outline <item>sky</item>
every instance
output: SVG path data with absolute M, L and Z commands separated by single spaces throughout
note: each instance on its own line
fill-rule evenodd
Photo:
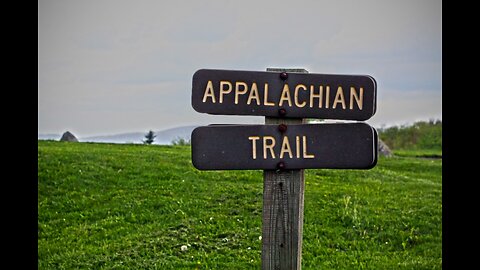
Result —
M 302 0 L 298 1 L 218 0 L 131 1 L 117 0 L 38 0 L 38 134 L 60 134 L 68 130 L 78 137 L 167 129 L 180 126 L 237 123 L 250 124 L 264 124 L 264 116 L 226 116 L 205 114 L 194 111 L 191 104 L 192 77 L 196 70 L 204 68 L 257 71 L 264 71 L 268 68 L 305 68 L 309 73 L 369 75 L 375 78 L 377 85 L 377 110 L 375 115 L 365 122 L 375 127 L 406 124 L 421 120 L 442 119 L 442 0 L 410 0 L 350 1 Z

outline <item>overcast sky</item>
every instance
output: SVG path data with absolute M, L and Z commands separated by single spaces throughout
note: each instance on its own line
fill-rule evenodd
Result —
M 320 1 L 243 0 L 167 1 L 38 0 L 38 132 L 60 134 L 67 130 L 80 137 L 137 131 L 143 132 L 187 125 L 206 125 L 216 123 L 265 123 L 262 116 L 221 116 L 196 113 L 191 106 L 192 77 L 196 70 L 203 68 L 264 71 L 269 67 L 292 68 L 304 68 L 311 73 L 372 75 L 377 81 L 377 113 L 366 123 L 375 126 L 410 123 L 419 120 L 442 119 L 442 4 L 440 0 Z

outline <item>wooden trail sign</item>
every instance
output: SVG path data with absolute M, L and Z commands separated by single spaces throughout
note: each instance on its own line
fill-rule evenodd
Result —
M 258 169 L 264 170 L 325 168 L 334 169 L 369 169 L 376 165 L 377 157 L 377 134 L 374 128 L 365 123 L 339 123 L 282 125 L 214 125 L 203 127 L 198 127 L 193 130 L 191 139 L 192 147 L 192 163 L 198 170 L 235 170 Z
M 305 69 L 280 69 L 268 68 L 266 72 L 201 69 L 194 73 L 192 84 L 192 107 L 197 111 L 203 113 L 231 115 L 254 115 L 265 116 L 265 125 L 213 125 L 195 128 L 191 135 L 193 165 L 199 170 L 229 170 L 264 169 L 262 227 L 262 270 L 284 270 L 301 269 L 305 178 L 304 169 L 312 168 L 359 169 L 371 169 L 377 164 L 378 136 L 375 129 L 364 123 L 305 124 L 305 118 L 337 119 L 346 120 L 367 120 L 376 113 L 376 81 L 370 76 L 348 75 L 309 74 Z
M 193 74 L 192 89 L 192 106 L 197 112 L 213 114 L 230 115 L 254 115 L 271 117 L 294 118 L 309 118 L 355 120 L 367 120 L 376 113 L 376 81 L 369 75 L 342 75 L 287 72 L 223 70 L 209 69 L 200 69 Z

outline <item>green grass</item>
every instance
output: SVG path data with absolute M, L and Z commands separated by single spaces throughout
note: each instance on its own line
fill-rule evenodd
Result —
M 190 146 L 126 145 L 38 141 L 38 269 L 261 269 L 261 235 L 263 180 L 261 171 L 198 171 L 191 165 Z M 406 155 L 379 159 L 377 166 L 371 170 L 306 170 L 305 211 L 303 242 L 302 269 L 442 269 L 442 160 L 418 158 Z M 188 248 L 184 251 L 180 250 L 183 245 Z

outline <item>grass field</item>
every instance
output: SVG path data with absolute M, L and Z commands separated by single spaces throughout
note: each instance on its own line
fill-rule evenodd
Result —
M 261 269 L 261 235 L 263 180 L 261 171 L 198 171 L 191 165 L 190 146 L 126 145 L 38 141 L 38 269 Z M 380 157 L 377 166 L 370 170 L 306 170 L 305 207 L 303 242 L 302 269 L 442 269 L 442 160 L 421 158 L 404 153 L 392 158 Z

